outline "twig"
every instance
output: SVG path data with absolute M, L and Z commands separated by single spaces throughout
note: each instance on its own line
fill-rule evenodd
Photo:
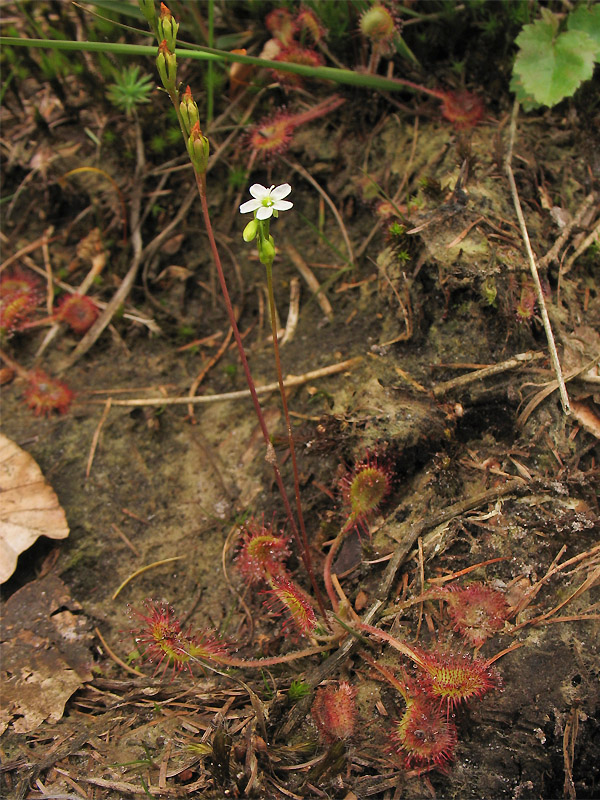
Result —
M 520 103 L 515 99 L 511 120 L 508 150 L 505 161 L 505 167 L 509 182 L 513 201 L 527 255 L 536 293 L 537 300 L 548 344 L 551 362 L 557 379 L 562 408 L 565 415 L 570 415 L 570 404 L 563 377 L 544 297 L 535 258 L 531 245 L 511 165 L 516 131 L 517 117 Z
M 328 320 L 333 320 L 333 310 L 331 304 L 311 269 L 308 266 L 298 251 L 289 242 L 286 246 L 287 252 L 295 266 L 302 276 Z
M 454 389 L 463 387 L 473 382 L 517 368 L 525 364 L 545 357 L 545 353 L 529 351 L 524 353 L 518 354 L 510 359 L 479 369 L 469 374 L 463 375 L 436 385 L 433 390 L 433 394 L 437 397 L 445 394 Z
M 355 264 L 355 258 L 352 246 L 345 226 L 338 210 L 329 196 L 316 180 L 298 163 L 292 162 L 280 155 L 281 160 L 292 169 L 297 172 L 309 182 L 320 194 L 330 208 L 340 228 L 348 253 L 348 261 L 353 267 Z
M 290 302 L 287 320 L 285 330 L 280 344 L 282 346 L 293 339 L 299 319 L 300 295 L 300 280 L 295 277 L 290 280 Z
M 233 333 L 231 326 L 224 340 L 216 354 L 214 355 L 200 372 L 191 385 L 189 392 L 189 397 L 190 399 L 194 397 L 198 388 L 204 379 L 206 375 L 220 359 L 227 349 L 231 340 Z M 190 402 L 188 412 L 190 419 L 194 420 L 193 406 Z
M 112 406 L 137 407 L 145 407 L 193 404 L 205 404 L 224 401 L 250 398 L 250 390 L 245 389 L 232 392 L 210 395 L 190 397 L 169 397 L 122 400 L 113 400 Z M 362 361 L 362 357 L 358 356 L 351 359 L 316 370 L 305 373 L 299 376 L 288 376 L 284 381 L 284 389 L 299 386 L 309 381 L 343 372 L 351 369 Z M 280 385 L 276 382 L 256 387 L 256 394 L 267 394 L 277 390 Z M 103 403 L 106 401 L 87 401 L 91 403 Z
M 131 574 L 124 580 L 113 594 L 111 599 L 115 600 L 125 586 L 135 578 L 144 573 L 156 567 L 164 565 L 178 560 L 182 560 L 186 558 L 185 556 L 181 556 L 177 557 L 172 557 L 158 561 L 140 568 Z
M 129 548 L 131 549 L 135 556 L 139 558 L 141 555 L 139 551 L 126 535 L 115 523 L 111 523 L 111 526 L 113 529 Z
M 566 226 L 552 247 L 543 257 L 539 259 L 538 264 L 539 268 L 544 268 L 557 258 L 561 248 L 565 243 L 569 237 L 574 227 L 579 225 L 584 215 L 595 200 L 595 193 L 591 192 L 584 200 L 577 213 Z
M 591 246 L 594 241 L 599 242 L 600 240 L 600 224 L 599 222 L 592 231 L 584 240 L 573 254 L 569 258 L 559 272 L 560 277 L 561 277 L 568 273 L 572 267 L 574 262 L 587 248 Z
M 106 401 L 104 410 L 94 433 L 86 468 L 85 476 L 87 480 L 91 472 L 93 461 L 99 440 L 101 430 L 108 416 L 113 401 L 111 396 Z
M 42 246 L 46 245 L 50 242 L 55 241 L 58 237 L 49 238 L 54 229 L 49 228 L 42 236 L 19 250 L 0 264 L 0 273 L 10 266 L 13 262 L 21 260 L 23 256 L 27 255 Z
M 145 677 L 144 673 L 136 669 L 131 667 L 116 655 L 108 645 L 106 641 L 97 627 L 95 627 L 95 633 L 110 657 L 120 666 L 128 672 L 137 676 Z
M 518 417 L 516 421 L 516 428 L 522 428 L 530 415 L 533 411 L 542 401 L 556 390 L 559 385 L 557 379 L 550 382 L 535 395 Z M 600 355 L 593 358 L 582 367 L 578 367 L 564 376 L 565 383 L 585 373 L 600 362 Z

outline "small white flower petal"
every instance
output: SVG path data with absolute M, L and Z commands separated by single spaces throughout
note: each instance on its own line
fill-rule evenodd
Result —
M 291 209 L 293 207 L 293 203 L 289 201 L 283 200 L 278 200 L 273 204 L 273 208 L 279 211 L 283 211 Z
M 275 201 L 281 200 L 286 197 L 291 193 L 292 189 L 291 185 L 287 183 L 286 183 L 276 187 L 275 188 L 271 187 L 270 195 Z
M 257 208 L 261 207 L 261 201 L 257 199 L 253 199 L 248 201 L 247 201 L 240 205 L 239 209 L 240 213 L 247 213 L 255 211 Z
M 250 187 L 249 192 L 251 196 L 259 200 L 261 200 L 266 197 L 270 194 L 270 190 L 260 184 L 254 184 Z
M 261 206 L 256 213 L 256 219 L 261 220 L 265 220 L 271 217 L 273 213 L 274 206 Z

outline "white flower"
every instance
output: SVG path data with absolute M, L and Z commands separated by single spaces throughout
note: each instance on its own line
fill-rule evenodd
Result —
M 254 199 L 248 201 L 240 205 L 240 213 L 256 212 L 255 218 L 259 220 L 265 220 L 271 217 L 275 212 L 288 210 L 293 207 L 293 203 L 283 199 L 289 195 L 292 189 L 290 185 L 286 183 L 276 187 L 272 186 L 268 189 L 260 184 L 254 184 L 250 187 L 249 191 Z

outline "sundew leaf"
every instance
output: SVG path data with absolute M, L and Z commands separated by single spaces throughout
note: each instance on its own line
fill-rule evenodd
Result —
M 568 16 L 567 23 L 567 29 L 575 31 L 582 31 L 588 34 L 594 40 L 596 47 L 596 52 L 595 61 L 600 62 L 600 4 L 589 8 L 581 6 L 574 11 Z
M 566 97 L 572 96 L 582 82 L 592 77 L 597 49 L 596 44 L 589 34 L 581 30 L 570 30 L 556 35 L 556 26 L 553 21 L 547 18 L 525 26 L 515 41 L 520 49 L 515 62 L 511 87 L 516 93 L 519 100 L 532 101 L 540 105 L 553 106 Z

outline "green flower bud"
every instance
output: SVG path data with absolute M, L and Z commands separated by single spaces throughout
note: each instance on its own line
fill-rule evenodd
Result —
M 144 17 L 149 24 L 154 30 L 156 23 L 156 12 L 155 7 L 154 0 L 139 0 L 139 6 L 142 13 Z
M 191 131 L 187 144 L 188 153 L 194 169 L 200 174 L 205 174 L 209 156 L 209 142 L 207 138 L 203 136 L 200 127 L 199 122 L 196 122 Z
M 259 258 L 262 264 L 272 264 L 274 260 L 275 256 L 275 249 L 272 237 L 269 237 L 269 240 L 264 240 L 259 243 Z
M 176 57 L 174 53 L 169 51 L 166 40 L 163 39 L 159 45 L 156 63 L 158 72 L 164 87 L 168 91 L 174 91 L 176 86 Z
M 167 6 L 163 3 L 161 3 L 161 13 L 158 22 L 158 35 L 160 39 L 166 41 L 168 49 L 173 53 L 175 53 L 177 32 L 179 27 L 179 25 L 173 17 Z
M 188 137 L 197 122 L 199 124 L 199 113 L 197 105 L 193 99 L 190 87 L 188 85 L 181 99 L 179 108 L 183 124 Z
M 245 227 L 243 231 L 243 237 L 244 241 L 248 243 L 253 241 L 256 237 L 258 232 L 259 227 L 259 223 L 256 219 L 252 219 Z

